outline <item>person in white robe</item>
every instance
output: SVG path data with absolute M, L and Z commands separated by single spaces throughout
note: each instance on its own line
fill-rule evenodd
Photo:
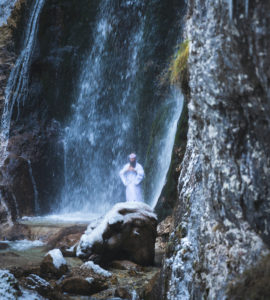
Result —
M 143 196 L 142 192 L 141 183 L 144 178 L 144 171 L 142 166 L 137 162 L 136 161 L 136 154 L 133 153 L 129 155 L 129 163 L 126 164 L 122 169 L 119 174 L 121 179 L 123 183 L 126 187 L 126 201 L 129 202 L 134 202 L 136 201 L 143 202 Z

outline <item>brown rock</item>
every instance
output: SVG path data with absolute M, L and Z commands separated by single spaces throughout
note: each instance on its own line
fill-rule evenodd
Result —
M 15 240 L 30 239 L 31 233 L 29 228 L 27 225 L 19 224 L 14 224 L 10 230 L 5 233 L 5 237 L 7 240 L 11 240 L 11 241 Z
M 91 295 L 100 291 L 107 289 L 108 285 L 104 282 L 95 279 L 91 277 L 87 277 L 85 278 L 81 276 L 75 276 L 64 279 L 61 285 L 61 290 L 68 293 L 82 295 Z
M 173 225 L 173 218 L 172 216 L 168 216 L 167 218 L 158 224 L 157 229 L 157 235 L 155 246 L 155 265 L 160 266 L 162 265 L 162 261 L 165 253 L 169 237 L 169 235 L 172 229 Z
M 74 245 L 79 241 L 81 236 L 88 226 L 84 225 L 74 225 L 76 226 L 72 226 L 65 228 L 61 229 L 61 230 L 49 238 L 48 242 L 47 243 L 50 249 L 51 248 L 60 248 L 63 254 L 63 255 L 68 254 L 65 256 L 69 256 L 72 254 L 68 252 L 67 249 Z M 74 255 L 75 257 L 75 252 Z
M 38 266 L 26 265 L 22 267 L 18 267 L 18 266 L 10 268 L 10 271 L 17 279 L 20 278 L 29 276 L 31 274 L 35 274 L 39 276 L 40 274 L 40 267 Z
M 5 243 L 0 242 L 0 250 L 5 250 L 9 248 L 9 245 Z
M 129 286 L 126 287 L 118 287 L 115 292 L 115 296 L 118 297 L 125 299 L 131 300 L 132 299 L 133 299 L 132 291 L 134 293 Z
M 110 265 L 111 268 L 113 268 L 121 270 L 131 270 L 139 272 L 143 271 L 143 268 L 140 266 L 130 261 L 126 260 L 114 260 L 116 261 L 112 261 L 112 263 Z
M 168 238 L 170 231 L 171 233 L 171 230 L 173 226 L 173 218 L 172 216 L 168 216 L 167 218 L 158 224 L 157 229 L 157 235 L 160 236 L 167 236 Z
M 53 293 L 53 289 L 49 282 L 35 274 L 32 274 L 25 278 L 24 282 L 24 286 L 29 289 L 37 291 L 41 296 L 52 298 L 50 297 Z

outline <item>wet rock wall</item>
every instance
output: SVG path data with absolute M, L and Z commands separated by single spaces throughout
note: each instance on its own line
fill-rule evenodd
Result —
M 187 148 L 183 162 L 178 184 L 179 199 L 175 211 L 175 228 L 170 237 L 163 275 L 163 299 L 225 299 L 229 284 L 233 284 L 241 273 L 253 265 L 269 251 L 270 161 L 268 136 L 270 132 L 269 115 L 269 48 L 270 4 L 257 1 L 203 1 L 195 0 L 189 2 L 186 27 L 186 36 L 190 42 L 189 70 L 190 76 L 189 82 L 191 93 L 188 105 L 189 115 L 189 127 Z

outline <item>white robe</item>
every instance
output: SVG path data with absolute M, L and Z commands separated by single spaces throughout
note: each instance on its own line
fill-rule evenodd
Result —
M 120 172 L 119 174 L 121 179 L 123 183 L 126 187 L 126 201 L 129 202 L 134 202 L 136 201 L 143 202 L 143 198 L 141 186 L 141 181 L 143 180 L 144 176 L 144 172 L 143 168 L 140 164 L 136 162 L 136 164 L 135 171 L 128 171 L 128 169 L 131 163 L 127 163 Z

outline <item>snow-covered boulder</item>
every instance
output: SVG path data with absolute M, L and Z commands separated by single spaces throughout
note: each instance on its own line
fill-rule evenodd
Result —
M 53 289 L 49 282 L 39 276 L 35 274 L 31 274 L 25 278 L 24 283 L 25 287 L 28 289 L 33 290 L 37 292 L 44 297 L 50 299 L 54 297 L 56 293 Z
M 43 277 L 47 278 L 54 277 L 58 278 L 60 277 L 68 271 L 68 267 L 66 261 L 61 252 L 59 249 L 53 249 L 46 254 L 40 266 L 40 270 Z
M 157 218 L 152 209 L 146 204 L 139 202 L 122 202 L 115 205 L 93 229 L 92 223 L 89 225 L 86 231 L 82 236 L 78 245 L 76 255 L 82 258 L 88 258 L 100 264 L 106 264 L 111 261 L 117 259 L 126 259 L 142 265 L 149 265 L 153 263 L 154 257 L 154 247 L 156 235 Z

